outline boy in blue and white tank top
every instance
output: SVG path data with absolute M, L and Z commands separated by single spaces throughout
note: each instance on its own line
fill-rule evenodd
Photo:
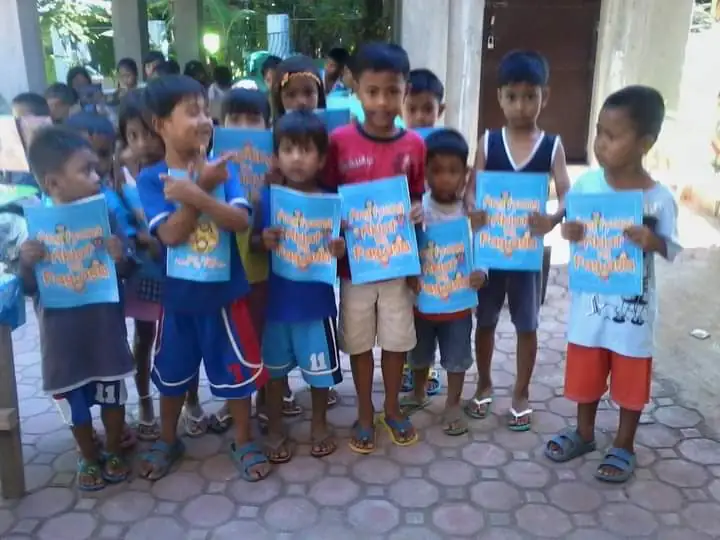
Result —
M 508 54 L 501 62 L 498 75 L 499 84 L 498 99 L 506 119 L 504 128 L 487 130 L 479 142 L 476 163 L 476 170 L 545 173 L 553 177 L 560 206 L 555 215 L 537 214 L 530 217 L 531 233 L 536 236 L 545 236 L 561 221 L 564 214 L 562 202 L 569 185 L 565 153 L 559 136 L 547 133 L 538 127 L 537 119 L 547 101 L 548 91 L 548 66 L 546 60 L 536 52 L 519 51 Z M 477 310 L 476 359 L 478 370 L 478 383 L 476 393 L 464 410 L 473 418 L 485 418 L 489 413 L 492 402 L 491 360 L 494 347 L 494 333 L 506 296 L 512 320 L 517 332 L 517 374 L 507 426 L 514 431 L 527 431 L 530 427 L 532 411 L 529 406 L 529 386 L 536 358 L 538 317 L 541 300 L 542 279 L 541 272 L 496 270 L 490 269 L 487 286 L 478 291 L 479 303 Z M 471 178 L 466 195 L 466 201 L 470 208 L 475 208 L 475 179 Z M 476 210 L 470 215 L 475 224 L 487 222 L 485 212 Z

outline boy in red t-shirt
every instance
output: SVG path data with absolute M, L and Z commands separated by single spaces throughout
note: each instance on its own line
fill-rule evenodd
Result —
M 362 124 L 352 124 L 336 129 L 330 136 L 327 182 L 328 188 L 335 189 L 340 185 L 364 182 L 400 175 L 407 176 L 413 206 L 410 217 L 415 223 L 422 218 L 421 200 L 424 190 L 425 149 L 421 136 L 394 126 L 395 117 L 401 114 L 410 67 L 407 52 L 398 45 L 382 43 L 368 43 L 357 54 L 353 64 L 358 96 L 366 116 Z M 358 419 L 354 426 L 350 444 L 352 450 L 366 455 L 375 449 L 374 409 L 371 398 L 374 364 L 372 349 L 376 343 L 382 348 L 382 367 L 385 392 L 383 422 L 395 444 L 405 446 L 415 443 L 419 437 L 408 418 L 401 413 L 399 402 L 403 366 L 407 354 L 416 344 L 413 310 L 414 296 L 408 282 L 415 278 L 403 278 L 367 284 L 352 284 L 347 258 L 340 261 L 340 346 L 351 358 L 352 370 L 358 398 Z

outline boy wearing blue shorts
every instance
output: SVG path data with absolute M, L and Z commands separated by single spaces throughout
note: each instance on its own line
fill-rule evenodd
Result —
M 266 477 L 271 468 L 261 448 L 252 441 L 250 430 L 251 395 L 268 380 L 246 302 L 248 286 L 235 242 L 230 239 L 230 277 L 228 281 L 200 282 L 164 276 L 162 297 L 163 311 L 156 340 L 152 378 L 161 395 L 161 437 L 142 458 L 140 474 L 152 480 L 162 478 L 182 455 L 185 447 L 175 433 L 185 394 L 203 362 L 213 396 L 226 399 L 235 423 L 235 436 L 230 448 L 232 457 L 244 479 L 254 482 Z M 212 163 L 205 163 L 206 149 L 210 141 L 213 127 L 203 86 L 189 77 L 172 75 L 152 80 L 144 90 L 145 104 L 152 118 L 152 126 L 165 144 L 165 160 L 141 171 L 137 182 L 141 199 L 151 232 L 158 236 L 163 246 L 176 246 L 195 241 L 200 214 L 209 217 L 210 233 L 219 243 L 221 235 L 228 235 L 248 229 L 251 206 L 237 177 L 229 172 L 224 158 Z M 168 169 L 192 170 L 197 179 L 168 177 Z M 210 194 L 222 184 L 226 200 L 218 200 Z
M 35 300 L 40 337 L 44 391 L 53 396 L 72 429 L 80 454 L 77 467 L 77 484 L 79 490 L 92 491 L 104 488 L 106 484 L 125 481 L 130 471 L 129 465 L 122 456 L 121 443 L 125 417 L 124 405 L 127 398 L 125 379 L 134 373 L 134 363 L 128 344 L 122 303 L 92 303 L 70 308 L 46 308 L 35 277 L 34 267 L 48 255 L 44 244 L 35 238 L 23 243 L 20 250 L 21 272 L 24 291 Z M 58 207 L 101 194 L 101 181 L 97 172 L 98 160 L 84 136 L 65 128 L 51 127 L 38 131 L 29 147 L 28 156 L 32 171 L 45 195 Z M 118 276 L 128 273 L 131 251 L 117 235 L 104 240 L 106 248 L 115 262 Z M 105 454 L 100 452 L 93 437 L 91 409 L 95 405 L 100 406 L 107 437 Z M 115 231 L 115 219 L 110 213 L 111 230 Z
M 272 378 L 267 388 L 268 427 L 267 456 L 272 463 L 284 463 L 292 459 L 292 447 L 283 432 L 282 413 L 285 378 L 292 369 L 298 367 L 312 391 L 311 456 L 324 457 L 334 452 L 338 447 L 327 426 L 328 393 L 330 389 L 342 381 L 336 326 L 337 310 L 333 285 L 317 282 L 302 282 L 286 279 L 273 272 L 272 261 L 269 277 L 267 315 L 262 346 L 264 360 Z M 277 162 L 281 185 L 300 192 L 322 194 L 319 175 L 323 170 L 328 148 L 328 134 L 321 119 L 310 111 L 294 111 L 286 114 L 276 122 L 273 135 L 275 157 Z M 260 215 L 255 217 L 256 225 L 252 240 L 252 248 L 269 252 L 278 248 L 284 233 L 283 229 L 271 225 L 272 208 L 269 187 L 265 187 L 261 193 Z M 341 238 L 327 238 L 327 246 L 332 258 L 345 255 L 345 241 Z

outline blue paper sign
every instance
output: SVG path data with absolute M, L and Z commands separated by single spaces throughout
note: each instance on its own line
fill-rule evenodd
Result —
M 185 244 L 167 247 L 166 274 L 170 277 L 192 281 L 203 282 L 219 282 L 230 281 L 230 246 L 232 239 L 231 233 L 221 229 L 207 216 L 203 214 L 198 220 L 197 226 Z M 213 196 L 218 200 L 225 201 L 225 194 L 224 187 L 221 183 L 213 192 Z M 183 178 L 187 177 L 187 171 L 171 169 L 168 174 L 175 177 Z
M 351 112 L 349 108 L 334 108 L 332 109 L 318 109 L 314 112 L 324 121 L 328 134 L 337 128 L 349 124 L 351 120 Z
M 548 174 L 530 173 L 483 171 L 477 173 L 476 194 L 478 207 L 487 212 L 488 224 L 474 235 L 474 264 L 494 269 L 529 271 L 541 271 L 543 256 L 543 238 L 530 235 L 528 219 L 532 213 L 545 213 L 548 193 Z
M 438 130 L 440 128 L 432 127 L 427 127 L 425 128 L 417 128 L 413 130 L 425 140 L 427 136 L 434 132 Z
M 340 186 L 339 190 L 342 200 L 342 216 L 346 223 L 346 238 L 349 262 L 353 283 L 357 284 L 373 282 L 421 274 L 415 229 L 410 220 L 410 200 L 407 179 L 404 175 L 385 179 L 356 184 Z
M 26 320 L 25 299 L 20 280 L 16 275 L 4 273 L 0 275 L 0 325 L 9 326 L 13 330 L 25 324 Z
M 604 194 L 569 194 L 566 199 L 567 220 L 582 222 L 585 227 L 585 235 L 583 241 L 570 244 L 569 279 L 569 289 L 575 292 L 610 295 L 641 295 L 643 290 L 643 254 L 640 248 L 624 237 L 624 230 L 629 227 L 642 224 L 643 210 L 643 195 L 641 191 L 628 191 Z
M 443 221 L 427 225 L 418 239 L 422 272 L 420 279 L 420 292 L 417 298 L 417 306 L 420 313 L 434 314 L 453 313 L 475 307 L 478 302 L 477 292 L 470 287 L 469 277 L 472 271 L 472 249 L 470 227 L 467 217 L 448 221 Z
M 111 236 L 106 199 L 102 194 L 70 204 L 29 207 L 25 209 L 28 225 L 29 237 L 43 243 L 47 252 L 46 259 L 36 265 L 35 270 L 40 304 L 46 308 L 69 308 L 98 303 L 117 303 L 119 299 L 118 284 L 115 266 L 105 246 L 105 240 Z
M 218 127 L 214 130 L 213 152 L 216 157 L 228 152 L 239 152 L 236 163 L 239 170 L 239 178 L 242 184 L 257 189 L 265 185 L 265 176 L 271 164 L 273 152 L 272 132 L 268 130 L 259 130 Z
M 340 236 L 340 197 L 332 194 L 308 194 L 280 186 L 271 186 L 270 191 L 271 225 L 283 229 L 283 235 L 279 247 L 272 254 L 272 271 L 287 279 L 298 281 L 324 282 L 334 286 L 337 279 L 337 259 L 331 256 L 329 249 L 329 241 Z

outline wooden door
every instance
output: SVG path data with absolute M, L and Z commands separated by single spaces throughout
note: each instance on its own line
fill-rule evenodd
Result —
M 545 56 L 550 66 L 550 98 L 539 119 L 541 129 L 561 135 L 569 163 L 586 163 L 596 44 L 601 0 L 486 0 L 482 70 L 479 135 L 486 129 L 501 127 L 505 121 L 497 100 L 497 68 L 504 55 L 516 49 L 534 50 Z

